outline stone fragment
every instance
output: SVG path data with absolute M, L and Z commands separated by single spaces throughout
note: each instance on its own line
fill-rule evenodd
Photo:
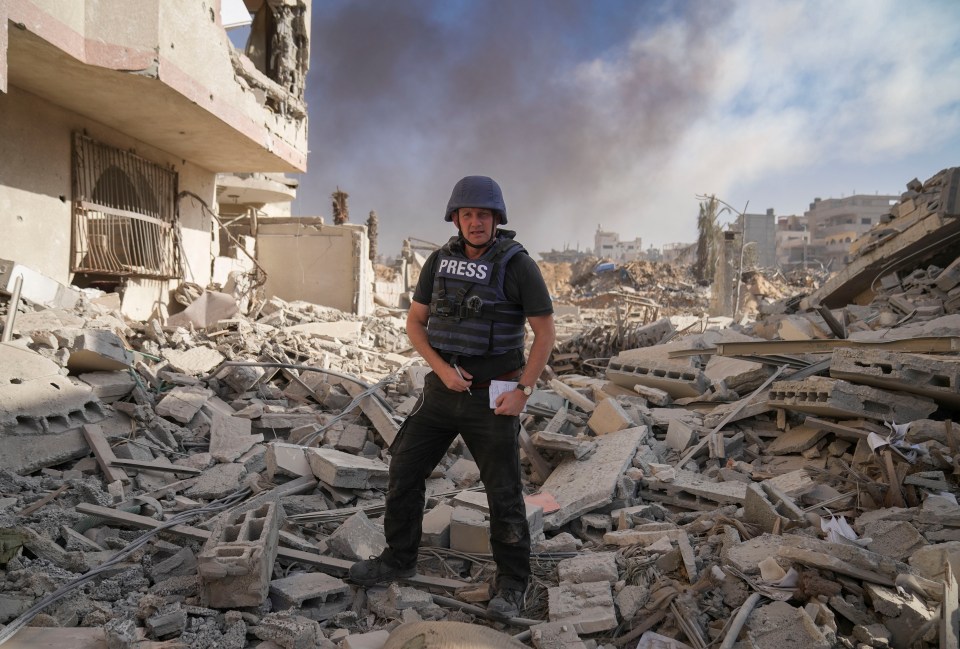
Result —
M 665 444 L 672 449 L 681 453 L 698 441 L 699 436 L 696 430 L 679 419 L 672 419 L 669 423 L 665 440 Z
M 596 633 L 617 627 L 617 619 L 610 584 L 605 581 L 579 584 L 562 584 L 548 589 L 549 609 L 549 618 L 551 622 L 560 622 L 572 624 L 578 633 Z
M 188 497 L 207 500 L 219 499 L 228 495 L 237 489 L 246 473 L 243 465 L 233 463 L 229 464 L 217 464 L 195 477 L 195 482 L 184 492 Z
M 388 466 L 379 460 L 355 456 L 334 449 L 322 448 L 308 448 L 305 452 L 312 471 L 317 478 L 332 487 L 360 489 L 383 488 L 387 487 L 388 473 Z
M 616 559 L 616 552 L 598 552 L 585 554 L 560 561 L 557 565 L 559 579 L 563 582 L 572 583 L 582 583 L 608 581 L 612 584 L 619 580 L 619 574 Z
M 473 509 L 462 507 L 455 507 L 451 515 L 450 528 L 450 548 L 457 551 L 480 554 L 491 554 L 489 535 L 489 524 L 483 514 Z
M 877 521 L 877 522 L 865 525 L 863 532 L 864 536 L 871 539 L 870 543 L 866 545 L 867 549 L 882 555 L 896 559 L 905 560 L 909 558 L 919 549 L 927 544 L 926 540 L 910 522 L 904 521 Z
M 261 367 L 257 366 L 227 366 L 217 374 L 217 378 L 224 382 L 236 392 L 241 394 L 253 388 L 265 374 L 265 370 Z
M 235 461 L 257 444 L 264 440 L 263 434 L 251 434 L 251 424 L 250 420 L 215 411 L 211 411 L 210 439 L 209 450 L 211 457 L 219 462 L 229 463 Z
M 572 624 L 561 622 L 539 623 L 530 627 L 531 640 L 536 649 L 586 649 L 586 645 L 580 638 Z
M 316 649 L 318 638 L 322 638 L 322 633 L 317 622 L 302 616 L 284 612 L 274 612 L 263 616 L 257 625 L 253 627 L 253 632 L 256 637 L 262 640 L 274 643 L 282 649 Z
M 766 451 L 773 455 L 783 455 L 799 453 L 816 445 L 827 433 L 826 431 L 803 425 L 798 425 L 780 434 L 767 446 Z
M 189 423 L 204 404 L 213 396 L 213 392 L 207 388 L 196 386 L 179 386 L 174 388 L 169 392 L 157 403 L 155 410 L 158 415 L 171 418 L 181 423 Z
M 616 604 L 622 620 L 632 620 L 637 613 L 646 604 L 650 597 L 650 592 L 648 587 L 637 585 L 626 585 L 616 594 L 615 598 Z
M 164 348 L 161 353 L 162 356 L 175 371 L 194 376 L 207 374 L 225 360 L 224 356 L 218 351 L 204 346 L 197 346 L 185 351 L 169 348 Z
M 430 509 L 423 517 L 421 544 L 425 546 L 446 548 L 450 547 L 450 531 L 452 516 L 454 508 L 444 502 Z
M 928 579 L 936 581 L 942 581 L 944 577 L 944 569 L 946 562 L 950 563 L 953 574 L 960 574 L 960 541 L 949 541 L 947 542 L 924 546 L 913 552 L 908 561 L 909 565 L 919 574 Z
M 587 423 L 588 427 L 598 435 L 602 435 L 626 429 L 634 424 L 623 408 L 615 399 L 603 399 L 595 408 Z
M 267 444 L 265 457 L 268 479 L 273 481 L 276 476 L 297 477 L 314 475 L 306 456 L 303 446 L 274 441 Z
M 793 646 L 815 649 L 830 649 L 831 644 L 803 608 L 794 607 L 785 602 L 777 601 L 756 608 L 747 620 L 747 634 L 752 647 L 759 649 L 780 649 Z
M 133 364 L 133 354 L 125 348 L 122 340 L 113 331 L 88 329 L 89 330 L 60 330 L 56 332 L 61 347 L 68 349 L 70 353 L 67 367 L 76 374 L 99 371 L 128 370 Z
M 377 630 L 364 633 L 355 634 L 351 634 L 345 637 L 341 644 L 342 649 L 382 649 L 390 636 L 389 632 L 382 630 Z
M 354 561 L 365 560 L 373 556 L 378 556 L 386 547 L 386 541 L 382 529 L 369 520 L 362 509 L 342 523 L 327 539 L 327 544 L 330 550 L 339 556 Z
M 101 401 L 105 403 L 112 403 L 130 394 L 136 384 L 136 380 L 127 371 L 97 371 L 80 374 L 78 378 L 91 387 L 92 393 Z
M 477 464 L 473 461 L 461 457 L 454 462 L 446 471 L 446 477 L 454 482 L 459 488 L 463 489 L 471 487 L 477 484 L 480 480 L 480 472 Z

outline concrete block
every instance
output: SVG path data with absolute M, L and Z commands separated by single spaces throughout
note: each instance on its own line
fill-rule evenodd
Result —
M 597 450 L 590 456 L 582 460 L 567 458 L 558 465 L 541 487 L 541 491 L 551 493 L 560 506 L 558 510 L 544 516 L 544 531 L 554 530 L 573 519 L 596 508 L 612 502 L 620 477 L 630 465 L 637 450 L 649 432 L 645 425 L 607 434 L 597 439 Z
M 179 386 L 174 388 L 163 397 L 156 405 L 155 412 L 159 415 L 173 419 L 184 424 L 189 423 L 200 409 L 214 394 L 211 390 L 198 386 Z
M 871 603 L 874 610 L 882 616 L 882 622 L 891 634 L 891 647 L 908 647 L 914 645 L 917 631 L 925 627 L 931 630 L 921 635 L 920 640 L 936 641 L 936 626 L 932 624 L 939 615 L 939 604 L 932 608 L 912 593 L 907 591 L 902 592 L 874 584 L 864 582 L 864 595 Z
M 85 424 L 101 422 L 107 415 L 88 384 L 76 382 L 60 374 L 59 366 L 35 352 L 9 343 L 0 343 L 0 432 L 10 436 L 58 433 L 78 428 Z
M 960 256 L 939 273 L 935 283 L 936 287 L 945 292 L 949 291 L 960 284 Z
M 335 445 L 335 449 L 352 454 L 359 454 L 363 449 L 367 441 L 368 429 L 365 427 L 354 424 L 348 424 L 341 434 L 339 439 Z
M 781 649 L 792 646 L 800 646 L 812 649 L 829 649 L 832 645 L 803 608 L 796 608 L 785 602 L 778 601 L 756 608 L 747 620 L 747 635 L 752 647 L 759 649 Z
M 830 378 L 814 376 L 801 381 L 777 381 L 772 384 L 768 402 L 770 406 L 831 417 L 848 418 L 863 418 L 899 422 L 905 422 L 926 418 L 937 409 L 936 402 L 921 396 L 883 390 Z
M 920 533 L 910 522 L 904 521 L 881 520 L 865 525 L 863 531 L 865 537 L 872 539 L 870 543 L 866 545 L 867 549 L 882 555 L 900 560 L 906 560 L 927 543 L 925 539 Z
M 454 508 L 442 502 L 424 514 L 422 526 L 421 545 L 432 547 L 450 548 L 450 529 L 452 516 Z
M 776 529 L 782 530 L 791 521 L 797 522 L 805 520 L 803 513 L 790 498 L 772 486 L 761 483 L 751 483 L 746 485 L 746 490 L 744 504 L 744 520 L 760 527 L 762 531 L 771 533 Z
M 92 393 L 101 401 L 105 403 L 111 403 L 127 396 L 133 389 L 137 382 L 127 371 L 98 371 L 80 374 L 78 378 L 91 387 Z
M 955 408 L 960 407 L 960 360 L 943 357 L 880 350 L 842 349 L 835 349 L 831 357 L 830 373 L 831 377 L 878 388 L 920 395 Z
M 233 463 L 229 464 L 217 464 L 206 470 L 201 475 L 196 476 L 194 484 L 185 491 L 185 495 L 191 498 L 209 500 L 218 499 L 226 496 L 236 490 L 246 474 L 246 469 L 240 464 Z
M 615 596 L 616 605 L 622 620 L 632 620 L 637 613 L 649 600 L 650 596 L 650 591 L 648 587 L 637 585 L 625 585 Z
M 562 584 L 548 589 L 549 609 L 549 618 L 551 622 L 561 622 L 572 624 L 578 633 L 596 633 L 617 627 L 617 619 L 610 584 L 605 581 L 579 584 Z
M 454 482 L 460 489 L 472 487 L 480 481 L 480 472 L 478 466 L 474 461 L 463 458 L 459 458 L 446 470 L 446 477 Z
M 376 459 L 354 456 L 334 449 L 322 448 L 310 448 L 305 451 L 312 471 L 317 478 L 330 486 L 340 488 L 365 489 L 386 488 L 388 479 L 388 469 L 387 465 Z
M 465 490 L 456 494 L 452 499 L 451 503 L 454 507 L 459 506 L 477 510 L 488 517 L 490 513 L 487 494 L 483 491 Z
M 665 391 L 674 399 L 699 396 L 705 392 L 709 386 L 709 381 L 703 371 L 693 366 L 689 359 L 670 359 L 668 355 L 670 351 L 681 349 L 687 343 L 672 342 L 642 349 L 625 351 L 610 360 L 606 372 L 606 378 L 616 384 L 631 390 L 637 384 Z
M 173 638 L 181 635 L 186 628 L 187 620 L 187 612 L 179 602 L 171 602 L 161 606 L 155 613 L 147 618 L 144 623 L 151 637 L 161 639 Z
M 603 399 L 595 408 L 587 423 L 588 427 L 598 435 L 602 435 L 626 429 L 634 424 L 623 408 L 615 399 Z
M 696 503 L 743 504 L 746 496 L 746 484 L 739 482 L 714 482 L 708 479 L 702 474 L 675 468 L 669 481 L 659 479 L 658 473 L 647 478 L 647 488 L 654 491 L 658 491 Z
M 215 376 L 238 393 L 242 393 L 248 391 L 256 385 L 265 373 L 265 371 L 262 367 L 254 366 L 227 366 Z
M 328 548 L 337 555 L 343 558 L 354 561 L 365 560 L 373 556 L 378 556 L 386 547 L 385 537 L 382 529 L 369 520 L 365 513 L 361 510 L 343 522 L 327 539 Z
M 205 604 L 214 608 L 229 608 L 259 606 L 267 596 L 274 563 L 277 557 L 279 526 L 277 504 L 269 502 L 257 508 L 232 514 L 217 526 L 205 543 L 198 558 L 198 570 L 201 580 L 202 596 Z
M 948 541 L 943 543 L 921 547 L 912 554 L 908 561 L 909 565 L 919 574 L 925 578 L 937 581 L 942 581 L 944 577 L 945 565 L 949 561 L 953 574 L 960 574 L 960 541 Z
M 678 419 L 671 419 L 669 423 L 665 440 L 665 444 L 669 447 L 681 453 L 689 447 L 697 442 L 699 438 L 698 432 L 692 427 Z
M 125 348 L 122 340 L 114 332 L 105 330 L 84 330 L 80 331 L 67 329 L 54 332 L 60 342 L 60 346 L 69 350 L 70 354 L 67 367 L 76 374 L 88 372 L 99 371 L 127 370 L 133 365 L 133 353 Z
M 274 610 L 282 610 L 297 609 L 301 615 L 316 621 L 323 621 L 349 608 L 353 600 L 351 588 L 342 580 L 323 573 L 316 572 L 295 574 L 284 578 L 271 581 L 269 587 L 270 597 Z
M 489 524 L 483 514 L 475 510 L 462 507 L 455 507 L 451 515 L 450 532 L 450 549 L 458 551 L 477 554 L 492 554 L 489 537 Z
M 549 622 L 530 626 L 531 640 L 536 649 L 586 649 L 586 645 L 581 639 L 571 624 L 560 622 Z
M 219 351 L 203 346 L 197 346 L 184 351 L 171 348 L 162 348 L 161 357 L 168 362 L 173 369 L 179 372 L 193 376 L 206 375 L 226 359 Z
M 827 433 L 826 431 L 804 425 L 799 425 L 779 434 L 767 447 L 767 452 L 772 455 L 785 455 L 799 453 L 816 445 Z
M 598 552 L 585 554 L 560 561 L 557 565 L 559 581 L 569 583 L 583 583 L 607 581 L 612 584 L 619 580 L 619 574 L 616 561 L 616 552 Z
M 318 640 L 324 637 L 317 622 L 306 617 L 285 612 L 272 612 L 262 617 L 257 625 L 253 627 L 252 632 L 258 638 L 266 642 L 273 643 L 283 649 L 316 649 Z
M 264 436 L 260 434 L 251 434 L 251 420 L 224 414 L 213 410 L 210 414 L 211 419 L 209 453 L 217 461 L 227 463 L 235 461 L 246 453 L 257 444 L 264 441 Z
M 304 447 L 298 445 L 279 442 L 272 442 L 267 444 L 265 457 L 267 470 L 267 478 L 272 481 L 277 475 L 293 477 L 311 476 L 313 473 L 305 454 Z

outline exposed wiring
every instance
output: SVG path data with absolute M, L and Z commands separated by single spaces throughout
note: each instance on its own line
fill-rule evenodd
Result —
M 44 609 L 75 589 L 114 567 L 142 547 L 149 541 L 163 531 L 188 522 L 201 515 L 213 513 L 237 504 L 251 493 L 250 488 L 243 488 L 223 498 L 213 501 L 199 508 L 179 513 L 133 540 L 128 546 L 97 567 L 92 569 L 39 600 L 0 631 L 0 645 L 4 644 Z

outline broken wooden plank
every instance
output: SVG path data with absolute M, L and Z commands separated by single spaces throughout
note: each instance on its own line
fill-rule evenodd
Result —
M 385 407 L 373 395 L 367 395 L 360 402 L 360 408 L 374 426 L 388 447 L 392 445 L 399 431 L 399 426 Z M 364 388 L 356 383 L 343 379 L 340 384 L 354 398 L 364 392 Z
M 96 457 L 98 463 L 105 476 L 105 483 L 111 483 L 118 480 L 127 483 L 132 481 L 124 471 L 113 464 L 117 459 L 103 434 L 101 426 L 94 424 L 86 424 L 81 427 L 84 438 Z
M 63 484 L 55 490 L 17 513 L 17 516 L 28 516 L 38 510 L 69 489 L 69 484 Z

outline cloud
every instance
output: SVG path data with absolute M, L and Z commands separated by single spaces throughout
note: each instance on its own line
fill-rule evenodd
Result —
M 363 223 L 370 208 L 379 212 L 381 252 L 394 255 L 405 235 L 440 242 L 454 232 L 440 218 L 452 184 L 464 174 L 483 173 L 496 177 L 504 189 L 513 226 L 532 252 L 571 245 L 590 248 L 597 225 L 655 244 L 693 239 L 698 193 L 715 193 L 735 205 L 772 206 L 781 214 L 800 212 L 814 196 L 828 196 L 854 179 L 877 178 L 877 189 L 897 193 L 908 179 L 954 164 L 960 130 L 960 84 L 948 81 L 960 78 L 960 5 L 951 2 L 899 3 L 885 1 L 660 3 L 509 0 L 421 2 L 345 2 L 314 4 L 311 69 L 308 84 L 311 154 L 295 210 L 303 214 L 329 213 L 329 195 L 338 185 L 351 194 L 351 221 Z

